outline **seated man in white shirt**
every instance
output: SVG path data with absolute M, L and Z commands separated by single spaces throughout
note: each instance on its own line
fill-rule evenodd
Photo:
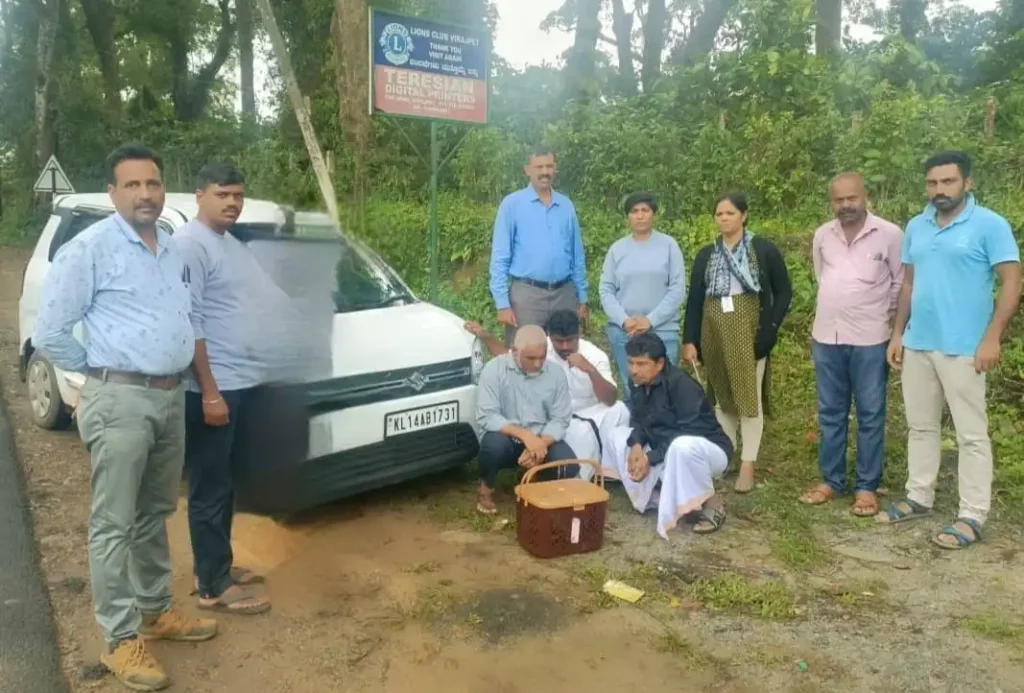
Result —
M 580 337 L 580 326 L 577 314 L 573 311 L 566 310 L 553 312 L 547 323 L 548 345 L 547 362 L 565 369 L 572 401 L 573 415 L 564 439 L 579 459 L 589 459 L 599 462 L 602 456 L 602 439 L 614 428 L 629 425 L 629 411 L 623 402 L 619 401 L 608 356 L 594 344 Z M 488 333 L 478 323 L 469 322 L 464 327 L 483 341 L 494 356 L 502 354 L 508 350 L 501 341 Z M 594 470 L 588 465 L 581 465 L 580 476 L 588 480 Z

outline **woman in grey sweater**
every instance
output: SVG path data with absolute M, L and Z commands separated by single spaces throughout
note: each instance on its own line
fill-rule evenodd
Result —
M 627 196 L 624 206 L 632 234 L 616 241 L 610 248 L 604 260 L 599 290 L 602 307 L 608 317 L 607 334 L 624 393 L 628 393 L 631 385 L 625 346 L 630 336 L 650 332 L 656 333 L 665 344 L 671 363 L 678 363 L 680 311 L 685 293 L 685 266 L 682 252 L 675 239 L 652 229 L 658 209 L 657 199 L 650 193 L 638 192 Z

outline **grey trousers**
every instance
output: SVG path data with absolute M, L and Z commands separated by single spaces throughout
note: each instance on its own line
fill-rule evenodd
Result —
M 108 645 L 136 636 L 142 613 L 161 613 L 171 607 L 171 565 L 165 520 L 175 510 L 184 461 L 185 421 L 184 387 L 180 386 L 170 391 L 88 379 L 83 388 L 77 418 L 80 435 L 91 458 L 91 507 L 88 548 L 92 592 L 97 622 Z
M 510 305 L 519 326 L 536 325 L 545 328 L 549 318 L 553 312 L 564 310 L 577 311 L 578 301 L 574 285 L 570 282 L 560 288 L 552 290 L 540 288 L 520 281 L 512 280 L 509 289 Z M 505 345 L 512 346 L 516 328 L 505 327 Z

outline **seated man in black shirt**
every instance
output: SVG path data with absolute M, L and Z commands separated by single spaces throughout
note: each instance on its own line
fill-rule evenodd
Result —
M 606 475 L 621 481 L 637 511 L 641 513 L 656 506 L 658 510 L 657 532 L 664 538 L 685 514 L 700 512 L 700 520 L 694 527 L 695 533 L 709 533 L 718 530 L 725 520 L 725 510 L 719 497 L 715 496 L 713 479 L 724 472 L 733 450 L 732 443 L 719 424 L 699 384 L 686 372 L 675 367 L 667 360 L 664 342 L 655 333 L 643 333 L 630 339 L 626 347 L 632 382 L 632 427 L 620 427 L 611 431 L 603 447 L 602 465 Z M 660 495 L 655 488 L 660 484 Z

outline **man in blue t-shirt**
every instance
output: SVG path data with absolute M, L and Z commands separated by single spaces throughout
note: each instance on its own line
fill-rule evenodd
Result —
M 908 224 L 902 248 L 902 260 L 906 269 L 887 355 L 890 366 L 903 372 L 902 383 L 908 426 L 908 476 L 906 498 L 891 505 L 878 519 L 892 524 L 929 515 L 940 465 L 942 402 L 948 403 L 957 435 L 960 504 L 956 521 L 933 537 L 933 542 L 944 549 L 961 549 L 978 542 L 990 508 L 993 467 L 986 409 L 986 374 L 999 364 L 1001 339 L 1017 309 L 1021 291 L 1020 253 L 1008 222 L 998 214 L 977 204 L 972 193 L 971 158 L 963 152 L 942 152 L 925 163 L 927 193 L 931 204 Z M 994 277 L 999 277 L 999 293 L 993 307 Z

